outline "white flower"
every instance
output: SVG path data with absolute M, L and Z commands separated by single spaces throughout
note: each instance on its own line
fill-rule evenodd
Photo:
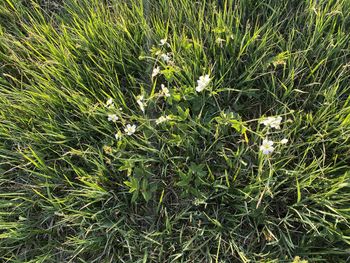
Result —
M 158 75 L 160 71 L 160 67 L 159 66 L 155 68 L 154 67 L 152 74 L 152 78 Z
M 272 122 L 274 119 L 274 117 L 269 117 L 265 118 L 261 121 L 259 122 L 261 123 L 268 127 L 269 127 Z
M 270 125 L 271 127 L 276 129 L 280 129 L 280 126 L 282 119 L 283 118 L 279 116 L 277 117 L 272 121 Z
M 163 116 L 159 117 L 156 121 L 156 123 L 157 125 L 171 119 L 170 116 Z
M 108 117 L 108 121 L 116 122 L 119 118 L 118 117 L 116 114 L 109 114 Z
M 199 92 L 203 91 L 209 84 L 211 80 L 208 74 L 204 76 L 200 76 L 199 80 L 197 80 L 197 84 L 196 91 Z
M 169 47 L 170 47 L 170 44 L 168 43 L 166 38 L 162 39 L 161 38 L 159 46 L 164 46 L 165 45 Z
M 137 97 L 137 102 L 142 112 L 146 111 L 145 110 L 146 105 L 147 106 L 145 102 L 142 100 L 144 99 L 143 95 L 141 95 Z
M 115 139 L 118 140 L 122 139 L 121 138 L 121 133 L 119 130 L 115 135 Z
M 108 106 L 112 104 L 113 103 L 113 99 L 111 98 L 109 98 L 106 103 L 106 106 Z
M 160 59 L 161 57 L 161 61 L 162 59 L 165 63 L 169 63 L 170 59 L 171 59 L 169 55 L 167 54 L 163 54 L 165 53 L 161 54 Z
M 276 129 L 280 129 L 280 125 L 282 120 L 282 117 L 278 116 L 279 117 L 268 117 L 264 119 L 261 123 L 268 127 L 271 127 Z
M 287 144 L 289 140 L 285 138 L 281 140 L 280 143 L 283 144 Z
M 274 142 L 269 140 L 264 139 L 262 145 L 260 146 L 260 150 L 261 150 L 263 154 L 269 154 L 273 152 L 274 151 L 274 147 L 273 146 Z
M 136 125 L 133 125 L 127 124 L 124 130 L 127 135 L 131 135 L 135 133 L 136 129 Z
M 106 107 L 109 108 L 113 108 L 114 106 L 113 99 L 111 98 L 109 98 L 106 103 Z
M 216 39 L 216 42 L 219 46 L 220 44 L 221 49 L 223 46 L 223 42 L 224 44 L 225 40 L 219 37 L 219 38 Z
M 161 90 L 162 88 L 161 94 L 165 96 L 166 97 L 170 97 L 170 93 L 168 88 L 163 84 L 161 84 Z
M 165 38 L 160 40 L 160 44 L 158 45 L 162 46 L 166 44 L 167 44 L 167 39 Z

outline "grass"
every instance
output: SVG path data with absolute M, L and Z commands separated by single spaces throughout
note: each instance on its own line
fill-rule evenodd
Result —
M 201 1 L 179 0 L 86 0 L 74 1 L 5 0 L 0 3 L 0 253 L 3 262 L 298 262 L 348 262 L 350 258 L 350 19 L 350 2 L 346 0 L 266 0 L 262 1 L 244 0 Z M 281 129 L 266 128 L 261 122 L 266 116 L 281 116 Z M 276 143 L 274 153 L 265 155 L 258 149 L 266 137 Z M 196 92 L 197 79 L 208 73 L 212 79 L 202 92 Z M 136 132 L 129 136 L 123 131 L 127 124 L 136 124 Z M 159 96 L 162 83 L 170 90 L 170 97 Z M 167 63 L 160 58 L 161 53 L 169 53 L 171 61 Z M 118 120 L 114 123 L 107 120 L 108 114 L 117 114 Z M 166 115 L 171 119 L 157 125 L 155 120 Z M 159 65 L 161 71 L 156 77 L 151 77 L 153 69 Z M 109 97 L 113 100 L 114 108 L 105 106 Z M 289 139 L 287 144 L 278 143 L 284 138 Z M 146 108 L 142 113 L 137 100 Z M 166 38 L 167 44 L 159 45 Z

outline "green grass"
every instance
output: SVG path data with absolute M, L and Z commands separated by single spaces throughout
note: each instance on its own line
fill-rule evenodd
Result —
M 0 7 L 0 262 L 303 262 L 349 262 L 350 255 L 350 0 L 224 0 L 220 1 L 162 0 L 69 0 L 65 1 L 23 0 L 2 0 Z M 266 116 L 282 116 L 281 129 L 267 128 L 261 122 Z M 275 141 L 273 154 L 265 155 L 258 149 L 265 138 Z M 210 74 L 210 84 L 201 92 L 196 92 L 197 79 L 204 74 Z M 129 136 L 123 131 L 127 124 L 136 124 L 136 132 Z M 170 89 L 170 97 L 158 96 L 162 83 Z M 136 101 L 143 94 L 146 105 L 144 114 Z M 168 64 L 160 59 L 160 53 L 169 53 L 172 61 Z M 155 120 L 166 114 L 172 118 L 158 125 Z M 115 123 L 108 121 L 108 113 L 119 116 Z M 152 79 L 152 71 L 158 65 L 162 71 Z M 105 107 L 109 98 L 113 98 L 114 108 Z M 168 44 L 161 46 L 160 41 L 165 38 Z M 278 143 L 284 138 L 289 140 L 287 144 Z M 119 132 L 120 140 L 114 137 Z

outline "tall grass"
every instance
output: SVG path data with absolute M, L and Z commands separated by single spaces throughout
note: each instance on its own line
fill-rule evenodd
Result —
M 346 0 L 266 0 L 262 1 L 244 0 L 199 1 L 181 0 L 81 0 L 77 1 L 5 0 L 0 3 L 0 252 L 3 262 L 300 262 L 348 262 L 350 255 L 350 86 L 350 2 Z M 269 129 L 260 122 L 264 116 L 282 116 L 281 129 Z M 275 151 L 267 156 L 258 149 L 265 137 L 275 141 Z M 210 74 L 210 85 L 202 92 L 196 92 L 197 79 L 204 74 Z M 129 136 L 123 132 L 127 124 L 136 124 L 136 132 Z M 158 96 L 162 83 L 170 90 L 170 97 Z M 160 53 L 168 53 L 172 61 L 168 64 L 160 59 Z M 139 95 L 144 95 L 145 111 L 141 111 L 138 103 Z M 155 121 L 166 114 L 171 119 L 157 126 Z M 108 114 L 116 114 L 118 119 L 115 123 L 108 121 Z M 152 72 L 158 65 L 162 71 L 152 79 Z M 109 97 L 113 100 L 114 108 L 105 107 Z M 277 143 L 284 138 L 289 139 L 287 144 Z M 161 45 L 162 38 L 168 44 Z

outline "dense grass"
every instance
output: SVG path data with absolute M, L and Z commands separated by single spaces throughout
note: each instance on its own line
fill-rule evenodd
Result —
M 350 253 L 350 0 L 226 0 L 218 1 L 164 0 L 69 0 L 65 1 L 3 0 L 0 4 L 0 245 L 1 262 L 290 262 L 349 262 Z M 282 116 L 281 129 L 268 128 L 261 124 L 263 116 Z M 275 152 L 265 156 L 258 148 L 266 137 L 275 142 Z M 206 73 L 212 78 L 210 84 L 203 92 L 196 92 L 197 79 Z M 128 123 L 137 125 L 136 132 L 129 136 L 123 130 Z M 170 89 L 171 97 L 158 96 L 162 83 Z M 143 114 L 137 101 L 142 94 L 147 105 Z M 160 54 L 168 52 L 172 60 L 168 64 L 160 59 Z M 168 114 L 171 119 L 157 125 L 155 119 Z M 114 112 L 119 119 L 114 123 L 106 117 Z M 152 71 L 158 65 L 162 71 L 152 79 Z M 115 108 L 105 106 L 109 98 L 113 99 Z M 286 144 L 277 143 L 284 138 L 290 141 Z M 159 45 L 165 37 L 168 44 Z M 119 132 L 120 140 L 114 137 Z

